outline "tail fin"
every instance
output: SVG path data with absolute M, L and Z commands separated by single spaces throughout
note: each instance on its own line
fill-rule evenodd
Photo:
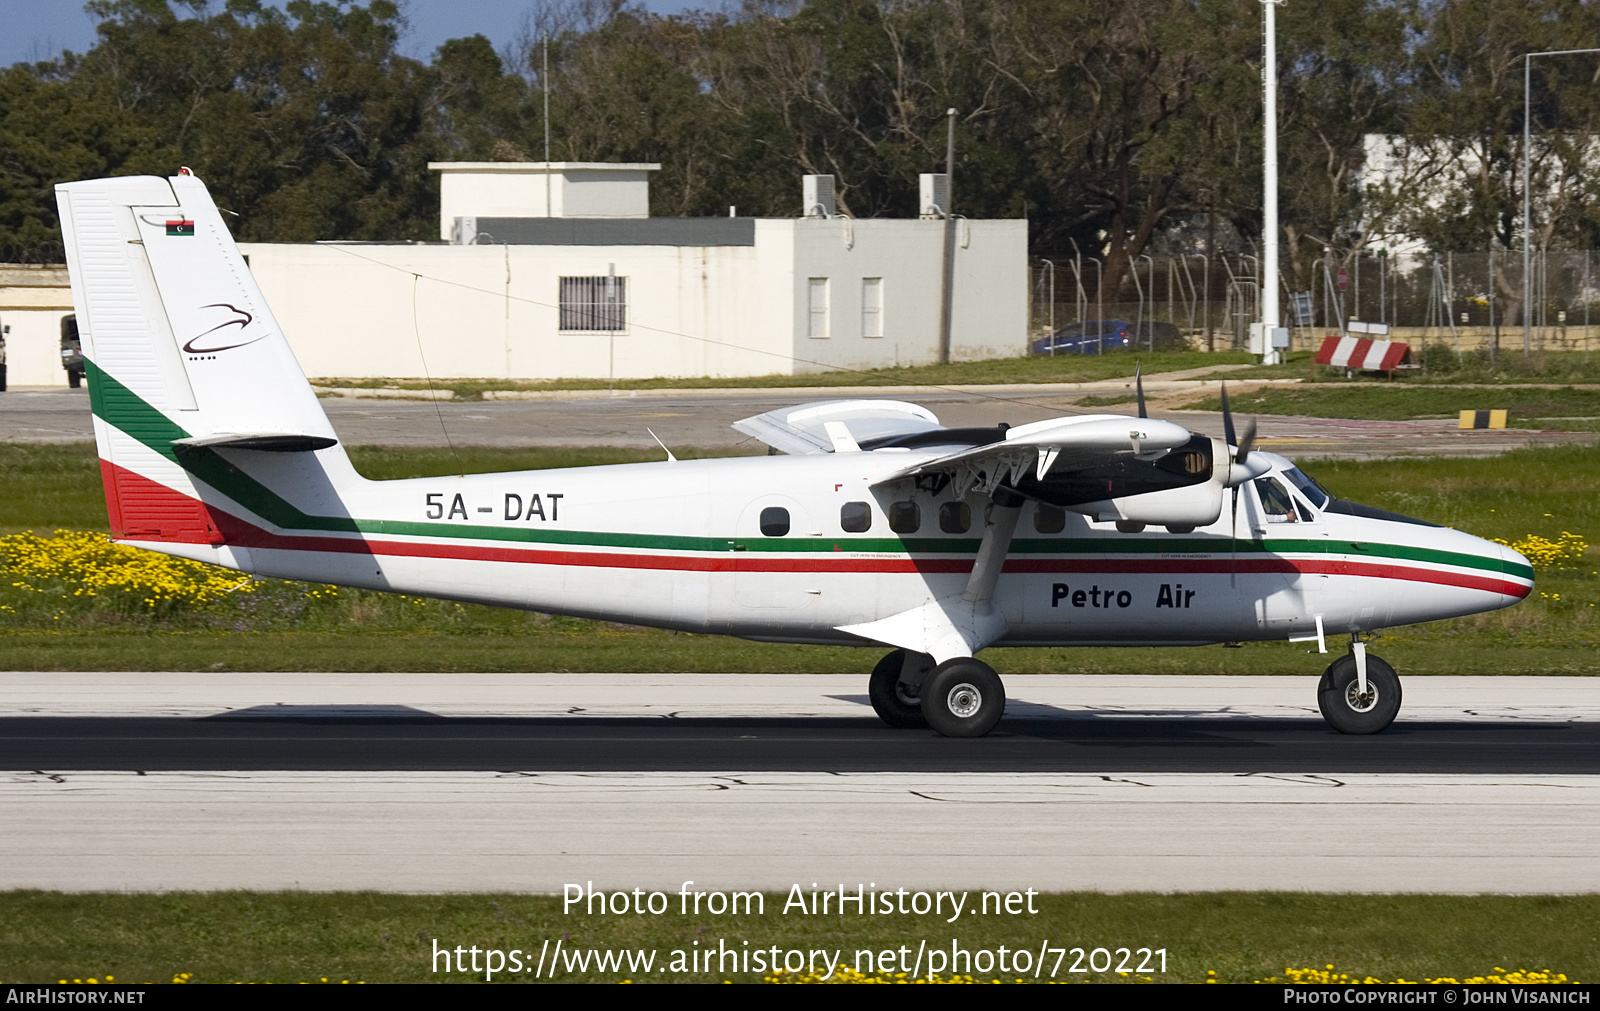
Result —
M 353 475 L 328 421 L 202 181 L 186 173 L 172 178 L 128 177 L 65 183 L 56 189 L 112 530 L 117 538 L 170 544 L 176 552 L 204 558 L 206 551 L 186 552 L 177 546 L 227 543 L 227 514 L 262 511 L 216 477 L 236 468 L 213 451 L 226 448 L 285 451 L 315 457 L 323 482 Z

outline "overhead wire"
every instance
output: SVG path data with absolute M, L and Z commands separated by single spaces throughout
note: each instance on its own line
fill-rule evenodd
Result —
M 818 366 L 825 369 L 885 380 L 889 378 L 878 370 L 859 369 L 800 357 L 782 352 L 747 346 L 629 320 L 628 327 L 745 352 L 766 355 L 794 363 Z M 361 253 L 338 241 L 325 241 L 318 243 L 386 268 L 395 270 L 412 276 L 486 295 L 559 311 L 558 305 L 536 299 L 480 287 L 464 282 L 432 275 Z M 1097 413 L 1066 405 L 1038 403 L 1030 400 L 984 393 L 975 390 L 922 382 L 896 384 L 994 401 L 1001 403 L 1077 415 L 1087 415 Z

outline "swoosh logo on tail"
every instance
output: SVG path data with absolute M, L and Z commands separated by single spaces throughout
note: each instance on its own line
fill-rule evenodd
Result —
M 192 354 L 203 354 L 214 353 L 248 345 L 265 338 L 265 335 L 238 343 L 212 347 L 196 346 L 196 342 L 209 335 L 230 326 L 238 326 L 242 332 L 254 319 L 253 314 L 228 303 L 212 303 L 201 308 L 225 308 L 238 315 L 192 338 L 183 345 L 183 351 Z

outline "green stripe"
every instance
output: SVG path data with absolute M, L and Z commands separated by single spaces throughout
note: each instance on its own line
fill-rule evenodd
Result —
M 186 431 L 86 358 L 84 362 L 92 413 L 170 460 L 177 461 L 172 442 L 191 437 Z
M 92 411 L 100 417 L 280 529 L 577 546 L 720 553 L 736 549 L 784 553 L 831 553 L 839 551 L 903 554 L 975 554 L 981 542 L 976 538 L 866 537 L 763 538 L 749 539 L 557 530 L 391 520 L 371 520 L 309 515 L 209 449 L 191 448 L 175 451 L 173 441 L 190 437 L 186 431 L 86 359 Z M 1066 555 L 1297 554 L 1384 558 L 1499 572 L 1532 581 L 1532 567 L 1473 555 L 1404 545 L 1312 539 L 1246 540 L 1193 537 L 1150 539 L 1130 537 L 1111 540 L 1078 538 L 1018 538 L 1012 542 L 1012 555 Z

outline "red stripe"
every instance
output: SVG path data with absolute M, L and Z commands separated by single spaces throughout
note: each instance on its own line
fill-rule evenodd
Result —
M 1388 342 L 1381 362 L 1378 368 L 1384 371 L 1392 371 L 1398 366 L 1408 350 L 1408 345 L 1398 342 Z
M 974 561 L 964 558 L 777 557 L 735 553 L 696 556 L 478 545 L 457 542 L 427 543 L 318 535 L 279 535 L 125 470 L 102 461 L 103 467 L 116 472 L 120 488 L 131 478 L 140 483 L 140 491 L 159 489 L 178 507 L 174 513 L 193 515 L 197 507 L 207 511 L 228 545 L 279 550 L 661 571 L 962 574 L 970 572 Z M 1080 575 L 1085 574 L 1260 573 L 1349 575 L 1456 586 L 1526 598 L 1532 587 L 1498 577 L 1473 575 L 1405 565 L 1340 559 L 1240 558 L 1216 557 L 1205 559 L 1105 558 L 1010 558 L 1002 571 L 1014 574 Z M 137 535 L 128 539 L 174 541 L 178 538 Z M 204 537 L 189 543 L 208 543 Z
M 1349 364 L 1358 369 L 1370 369 L 1376 367 L 1367 361 L 1374 342 L 1371 338 L 1356 338 L 1356 343 L 1349 357 Z
M 217 523 L 205 503 L 101 458 L 100 463 L 113 535 L 133 539 L 177 543 L 217 544 L 222 542 Z

